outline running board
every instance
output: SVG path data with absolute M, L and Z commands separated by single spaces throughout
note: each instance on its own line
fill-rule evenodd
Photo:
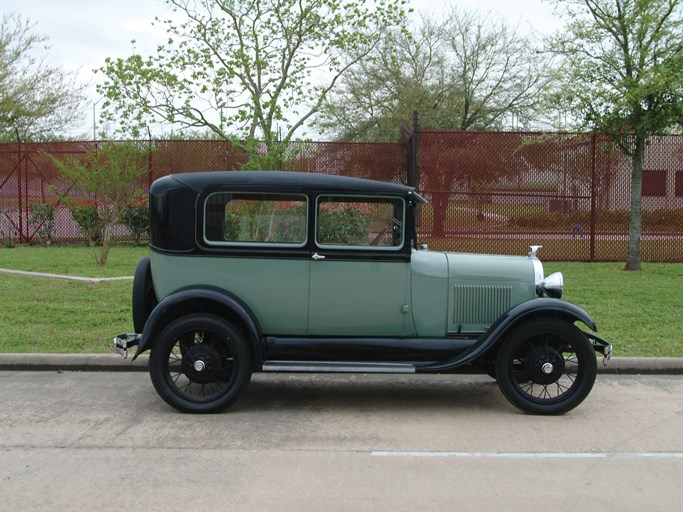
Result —
M 323 373 L 415 373 L 415 366 L 411 364 L 399 363 L 363 362 L 337 362 L 315 361 L 268 361 L 263 364 L 262 370 L 265 372 L 300 372 Z

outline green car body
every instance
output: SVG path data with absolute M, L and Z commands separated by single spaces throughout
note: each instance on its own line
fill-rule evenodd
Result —
M 506 311 L 513 306 L 536 298 L 533 263 L 529 257 L 500 256 L 469 254 L 454 254 L 412 249 L 410 262 L 335 261 L 321 260 L 270 259 L 267 263 L 257 258 L 224 258 L 212 256 L 172 255 L 152 251 L 150 256 L 153 280 L 159 301 L 179 290 L 198 285 L 219 287 L 241 298 L 259 321 L 263 335 L 279 335 L 439 337 L 450 334 L 483 333 Z
M 151 238 L 150 255 L 139 263 L 133 288 L 133 314 L 136 334 L 116 337 L 117 350 L 126 356 L 129 347 L 137 346 L 136 356 L 149 349 L 152 381 L 164 400 L 184 412 L 212 412 L 234 403 L 253 371 L 345 371 L 399 373 L 438 372 L 469 368 L 496 376 L 507 399 L 527 413 L 558 414 L 575 407 L 588 394 L 595 378 L 595 350 L 609 357 L 612 348 L 594 335 L 578 330 L 573 324 L 578 321 L 595 331 L 593 319 L 577 307 L 560 300 L 563 278 L 557 274 L 545 278 L 534 246 L 526 257 L 434 252 L 418 245 L 415 210 L 425 201 L 412 187 L 344 177 L 281 172 L 254 171 L 181 174 L 158 179 L 150 189 Z M 516 384 L 523 379 L 543 389 L 539 395 Z

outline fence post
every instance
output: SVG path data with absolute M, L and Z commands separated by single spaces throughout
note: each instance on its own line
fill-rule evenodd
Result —
M 597 138 L 594 131 L 591 138 L 591 206 L 590 225 L 589 260 L 593 262 L 596 260 L 595 252 L 596 232 L 596 152 Z
M 153 181 L 153 174 L 152 165 L 153 167 L 152 145 L 151 132 L 149 132 L 148 156 L 147 187 L 148 194 Z
M 419 157 L 420 139 L 419 114 L 417 110 L 413 110 L 413 122 L 412 145 L 412 159 L 414 183 L 412 184 L 418 192 L 420 189 L 420 162 Z
M 17 178 L 18 202 L 18 233 L 19 243 L 23 242 L 25 238 L 24 235 L 23 223 L 24 210 L 23 206 L 24 200 L 22 189 L 22 160 L 24 163 L 24 167 L 26 164 L 26 160 L 22 152 L 22 145 L 21 138 L 17 129 L 15 128 L 18 146 Z M 24 175 L 27 177 L 28 173 L 24 171 Z
M 405 123 L 401 125 L 401 137 L 406 145 L 406 172 L 405 176 L 407 184 L 414 187 L 419 191 L 420 185 L 419 158 L 419 113 L 414 109 L 411 123 Z

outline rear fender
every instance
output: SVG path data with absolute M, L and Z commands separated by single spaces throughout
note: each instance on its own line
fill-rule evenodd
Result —
M 238 298 L 232 294 L 219 288 L 211 287 L 194 287 L 181 289 L 164 298 L 152 311 L 145 324 L 136 353 L 133 360 L 145 351 L 153 348 L 154 340 L 169 323 L 182 316 L 193 313 L 211 313 L 225 318 L 243 330 L 250 343 L 255 367 L 260 367 L 264 350 L 260 327 L 255 317 L 248 307 Z

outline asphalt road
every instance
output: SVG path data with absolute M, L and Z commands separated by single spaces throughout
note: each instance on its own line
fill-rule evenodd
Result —
M 157 397 L 145 373 L 43 372 L 1 371 L 0 376 L 0 509 L 9 511 L 86 510 L 205 511 L 209 510 L 266 511 L 528 511 L 680 511 L 683 494 L 683 376 L 636 376 L 600 375 L 592 393 L 580 407 L 562 417 L 526 416 L 507 404 L 492 380 L 483 376 L 255 375 L 247 395 L 230 412 L 205 417 L 178 414 Z

